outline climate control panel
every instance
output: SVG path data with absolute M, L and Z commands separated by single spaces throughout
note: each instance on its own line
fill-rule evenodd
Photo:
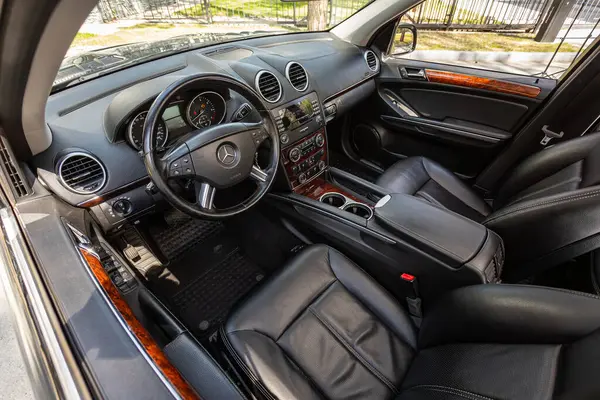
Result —
M 296 142 L 286 147 L 282 151 L 282 162 L 289 181 L 293 189 L 306 183 L 322 173 L 327 167 L 327 151 L 325 129 L 321 128 L 315 132 Z

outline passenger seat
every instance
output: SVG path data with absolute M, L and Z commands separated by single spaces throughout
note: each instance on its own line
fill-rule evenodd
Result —
M 414 195 L 485 225 L 500 235 L 504 241 L 507 253 L 507 264 L 527 263 L 558 249 L 573 245 L 582 240 L 587 240 L 600 233 L 600 133 L 594 133 L 547 148 L 529 157 L 511 171 L 494 198 L 492 205 L 488 204 L 472 189 L 451 172 L 433 161 L 422 157 L 411 157 L 400 161 L 392 166 L 378 179 L 377 184 L 393 192 Z M 529 271 L 518 271 L 512 274 L 514 278 L 522 278 L 535 271 L 536 267 Z M 585 243 L 577 243 L 583 248 Z

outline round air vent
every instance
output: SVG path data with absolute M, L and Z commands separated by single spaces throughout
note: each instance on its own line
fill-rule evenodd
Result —
M 271 73 L 271 72 L 263 70 L 258 72 L 255 79 L 255 84 L 256 88 L 263 98 L 268 102 L 272 103 L 276 103 L 281 98 L 282 94 L 282 88 L 280 83 L 276 76 Z
M 379 61 L 374 52 L 370 50 L 367 50 L 364 54 L 365 59 L 367 64 L 369 68 L 370 69 L 375 72 L 378 70 L 379 66 Z
M 293 87 L 297 90 L 302 92 L 307 89 L 308 85 L 308 81 L 307 74 L 304 68 L 299 63 L 295 62 L 291 62 L 287 64 L 285 72 L 288 80 Z
M 72 152 L 63 157 L 58 164 L 58 175 L 62 184 L 70 190 L 79 194 L 88 194 L 95 193 L 103 187 L 106 181 L 106 170 L 100 161 L 95 157 L 89 154 L 81 152 Z

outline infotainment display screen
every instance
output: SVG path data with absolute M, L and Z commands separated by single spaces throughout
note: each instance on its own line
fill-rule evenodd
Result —
M 310 98 L 305 98 L 305 99 L 295 104 L 291 105 L 279 110 L 280 117 L 283 124 L 286 130 L 292 130 L 298 128 L 306 122 L 310 120 L 314 113 L 313 107 Z

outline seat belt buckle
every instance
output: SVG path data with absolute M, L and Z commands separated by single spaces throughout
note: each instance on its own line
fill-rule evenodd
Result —
M 400 277 L 407 287 L 409 294 L 406 298 L 409 313 L 417 325 L 420 325 L 420 321 L 422 317 L 422 312 L 421 299 L 419 295 L 418 285 L 417 278 L 413 275 L 406 273 L 402 273 Z
M 549 129 L 549 125 L 545 125 L 542 127 L 542 131 L 545 135 L 540 142 L 541 145 L 545 146 L 553 139 L 558 139 L 563 137 L 564 136 L 564 132 L 562 131 L 558 133 L 555 132 Z

